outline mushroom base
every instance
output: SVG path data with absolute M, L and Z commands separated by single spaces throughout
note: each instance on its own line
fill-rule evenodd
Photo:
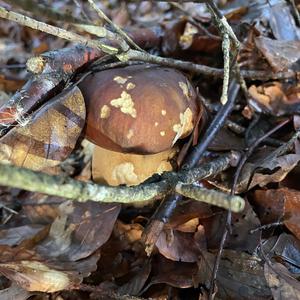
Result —
M 92 162 L 92 174 L 94 182 L 105 184 L 112 186 L 124 185 L 131 186 L 137 185 L 143 182 L 154 174 L 160 174 L 166 171 L 171 171 L 172 169 L 171 159 L 174 158 L 177 153 L 177 148 L 173 148 L 169 150 L 155 154 L 147 155 L 142 155 L 123 153 L 111 151 L 95 145 Z

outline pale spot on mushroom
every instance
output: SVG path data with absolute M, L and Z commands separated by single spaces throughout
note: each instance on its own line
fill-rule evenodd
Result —
M 125 84 L 127 82 L 128 78 L 126 78 L 119 76 L 115 76 L 113 80 L 117 82 L 119 84 Z
M 101 108 L 100 117 L 102 119 L 104 119 L 109 117 L 110 113 L 110 108 L 106 105 L 105 105 Z
M 126 135 L 127 139 L 131 139 L 132 136 L 133 138 L 134 133 L 132 129 L 131 128 L 128 132 L 127 137 Z
M 161 131 L 160 134 L 161 136 L 165 136 L 165 131 Z
M 120 108 L 121 112 L 122 112 L 131 116 L 134 118 L 136 118 L 137 113 L 135 108 L 134 107 L 134 103 L 132 98 L 130 94 L 129 94 L 125 91 L 124 90 L 121 94 L 121 97 L 116 99 L 111 100 L 110 103 L 111 105 L 117 108 Z
M 134 166 L 132 163 L 126 162 L 125 162 L 115 167 L 112 172 L 112 179 L 115 180 L 121 184 L 131 184 L 137 182 L 138 178 L 134 171 Z
M 159 124 L 158 122 L 155 122 L 154 126 L 155 125 L 156 128 Z
M 127 90 L 131 90 L 135 88 L 136 86 L 134 83 L 130 82 L 129 82 L 126 87 Z
M 181 88 L 184 95 L 185 96 L 188 98 L 190 98 L 189 89 L 187 84 L 183 82 L 179 82 L 179 87 Z
M 164 117 L 166 114 L 166 110 L 162 110 L 161 113 Z
M 193 114 L 190 108 L 187 108 L 184 113 L 180 113 L 180 124 L 174 124 L 173 127 L 173 131 L 177 133 L 173 140 L 172 145 L 174 145 L 177 140 L 186 136 L 193 130 Z

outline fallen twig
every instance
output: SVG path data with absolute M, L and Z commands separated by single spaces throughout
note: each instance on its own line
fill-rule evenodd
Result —
M 75 180 L 69 177 L 54 175 L 50 175 L 43 173 L 9 165 L 0 164 L 0 185 L 23 189 L 34 192 L 38 192 L 54 196 L 62 197 L 83 202 L 89 200 L 105 203 L 116 202 L 129 204 L 135 202 L 142 202 L 151 200 L 157 198 L 161 198 L 173 190 L 179 182 L 188 184 L 193 182 L 221 172 L 231 166 L 232 160 L 236 160 L 236 153 L 230 153 L 202 166 L 201 168 L 197 168 L 187 171 L 181 173 L 167 172 L 160 182 L 140 185 L 135 187 L 113 187 Z M 214 200 L 214 194 L 211 198 L 213 202 L 219 200 Z M 227 197 L 225 193 L 223 197 Z
M 49 7 L 39 4 L 35 1 L 31 0 L 7 0 L 5 1 L 9 3 L 21 7 L 23 10 L 28 11 L 32 13 L 37 16 L 49 18 L 49 19 L 58 21 L 62 21 L 70 23 L 85 23 L 87 22 L 83 20 L 73 16 L 70 14 L 63 14 L 60 12 Z
M 13 21 L 21 25 L 29 27 L 33 29 L 45 32 L 73 42 L 77 42 L 93 48 L 101 49 L 104 53 L 111 54 L 118 54 L 118 49 L 112 46 L 106 45 L 101 42 L 97 40 L 92 40 L 81 36 L 75 33 L 73 33 L 55 26 L 50 25 L 43 22 L 40 22 L 36 20 L 18 13 L 12 12 L 14 11 L 9 11 L 4 8 L 0 6 L 0 17 L 6 19 Z
M 100 18 L 104 19 L 107 23 L 111 25 L 120 36 L 121 37 L 129 44 L 134 48 L 138 50 L 143 52 L 143 49 L 142 49 L 128 36 L 126 32 L 125 32 L 116 24 L 112 22 L 100 8 L 98 8 L 93 0 L 88 0 L 88 1 L 92 8 L 96 11 Z M 128 51 L 129 47 L 127 44 L 127 49 Z
M 0 17 L 13 21 L 25 26 L 38 30 L 43 31 L 61 38 L 80 43 L 80 44 L 103 50 L 105 53 L 114 54 L 118 53 L 118 49 L 114 47 L 106 45 L 96 40 L 92 40 L 82 37 L 78 34 L 72 33 L 54 26 L 39 22 L 33 19 L 11 11 L 9 11 L 0 6 Z M 179 60 L 170 58 L 165 58 L 157 56 L 144 52 L 132 49 L 120 54 L 116 57 L 124 61 L 129 60 L 137 60 L 172 67 L 192 72 L 196 74 L 200 74 L 217 77 L 223 77 L 223 69 L 220 69 Z M 272 79 L 281 79 L 296 78 L 297 74 L 293 71 L 290 71 L 273 73 L 269 71 L 241 70 L 240 74 L 245 78 L 249 79 L 266 81 Z

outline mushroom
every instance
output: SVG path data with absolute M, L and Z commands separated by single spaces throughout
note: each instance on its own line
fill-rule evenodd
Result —
M 101 181 L 103 180 L 112 185 L 125 184 L 130 185 L 137 184 L 149 177 L 154 173 L 170 170 L 171 165 L 163 162 L 175 155 L 174 146 L 178 140 L 187 136 L 191 133 L 195 125 L 199 108 L 197 102 L 196 92 L 185 75 L 174 69 L 151 65 L 137 65 L 119 68 L 102 71 L 88 76 L 79 86 L 86 102 L 87 112 L 87 122 L 85 134 L 86 138 L 103 149 L 96 148 L 93 168 L 98 170 L 95 176 Z M 143 167 L 152 171 L 137 175 L 137 168 L 143 173 Z M 101 177 L 99 173 L 100 168 L 106 175 Z M 151 160 L 154 165 L 150 169 Z M 138 168 L 137 163 L 141 164 Z
M 177 149 L 175 146 L 169 150 L 154 154 L 142 155 L 127 153 L 122 153 L 108 150 L 95 145 L 92 161 L 92 170 L 93 180 L 98 183 L 107 184 L 111 186 L 126 185 L 130 186 L 137 185 L 149 178 L 154 174 L 160 174 L 166 171 L 170 171 L 173 170 L 171 160 L 177 153 Z

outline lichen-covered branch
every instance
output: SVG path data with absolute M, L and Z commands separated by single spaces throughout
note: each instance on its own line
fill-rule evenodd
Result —
M 162 196 L 170 190 L 169 185 L 164 181 L 155 184 L 141 185 L 137 187 L 110 187 L 87 182 L 78 181 L 68 177 L 56 175 L 50 175 L 40 172 L 34 171 L 24 168 L 0 164 L 0 185 L 23 189 L 34 192 L 38 192 L 50 195 L 72 199 L 83 202 L 88 200 L 92 200 L 102 202 L 112 202 L 127 203 L 147 201 Z
M 178 183 L 176 186 L 175 191 L 180 194 L 202 202 L 208 203 L 217 206 L 228 209 L 234 212 L 239 212 L 243 210 L 245 205 L 244 199 L 238 196 L 234 196 L 213 190 L 210 190 L 202 188 L 200 190 L 199 186 L 191 184 L 186 184 Z
M 37 1 L 31 0 L 8 0 L 4 1 L 7 2 L 13 5 L 16 5 L 22 8 L 23 10 L 28 11 L 32 13 L 37 16 L 43 17 L 44 18 L 46 17 L 51 20 L 68 22 L 71 23 L 85 23 L 87 22 L 83 20 L 73 16 L 70 14 L 63 14 L 60 12 L 54 9 L 37 3 Z
M 87 182 L 78 181 L 68 177 L 56 175 L 49 175 L 41 172 L 33 171 L 28 169 L 8 165 L 0 164 L 0 185 L 24 189 L 29 191 L 42 193 L 50 195 L 71 199 L 82 202 L 90 200 L 106 203 L 116 202 L 129 204 L 135 202 L 143 202 L 162 197 L 174 190 L 178 183 L 190 183 L 218 173 L 226 169 L 231 166 L 236 158 L 236 153 L 228 153 L 200 167 L 178 173 L 168 172 L 159 182 L 147 184 L 143 184 L 133 187 L 113 187 Z M 220 198 L 224 197 L 224 203 L 227 202 L 228 194 L 218 193 L 215 198 L 213 193 L 210 198 L 212 204 L 221 203 Z M 201 200 L 202 188 L 198 187 L 197 196 L 196 200 Z M 203 197 L 206 198 L 207 191 L 203 190 Z M 184 193 L 188 197 L 189 191 Z M 224 209 L 228 207 L 226 203 Z
M 83 37 L 79 35 L 57 27 L 55 26 L 49 25 L 43 22 L 40 22 L 36 20 L 18 13 L 12 12 L 14 11 L 9 11 L 4 8 L 0 6 L 0 17 L 9 20 L 13 21 L 21 25 L 29 27 L 36 30 L 42 31 L 55 36 L 71 41 L 80 43 L 93 48 L 99 48 L 104 52 L 108 54 L 118 54 L 118 49 L 114 47 L 104 44 L 97 40 L 91 40 L 87 38 Z

